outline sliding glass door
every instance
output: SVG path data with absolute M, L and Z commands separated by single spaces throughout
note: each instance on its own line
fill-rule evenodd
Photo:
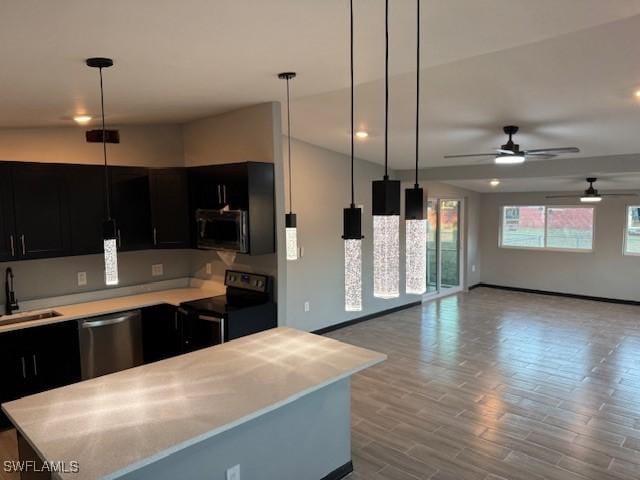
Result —
M 428 226 L 427 247 L 427 295 L 435 295 L 452 293 L 462 289 L 461 232 L 461 200 L 455 199 L 429 199 L 427 203 Z

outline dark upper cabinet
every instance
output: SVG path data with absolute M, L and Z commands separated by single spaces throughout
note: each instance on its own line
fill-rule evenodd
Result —
M 15 207 L 15 249 L 20 258 L 40 258 L 69 255 L 70 238 L 69 231 L 68 198 L 63 168 L 59 165 L 49 164 L 14 163 L 12 167 L 12 179 Z
M 151 215 L 149 177 L 149 169 L 136 167 L 111 167 L 112 216 L 116 221 L 118 240 L 118 247 L 123 250 L 138 250 L 153 248 L 153 239 L 151 223 Z
M 17 254 L 16 245 L 13 192 L 11 178 L 11 169 L 9 164 L 0 164 L 0 261 L 6 261 L 15 259 Z
M 226 164 L 189 168 L 189 185 L 191 197 L 190 210 L 191 231 L 195 232 L 195 210 L 200 209 L 219 209 L 227 206 L 231 209 L 244 210 L 248 212 L 249 232 L 249 254 L 254 255 L 266 254 L 275 252 L 275 210 L 274 167 L 272 163 L 252 162 Z M 193 238 L 198 238 L 194 233 Z
M 103 237 L 102 226 L 106 216 L 105 205 L 105 171 L 103 166 L 93 165 L 69 165 L 64 167 L 69 199 L 69 207 L 71 254 L 78 255 L 101 253 L 103 249 Z
M 149 171 L 149 179 L 153 244 L 157 248 L 189 248 L 189 234 L 188 183 L 186 169 L 178 168 L 168 168 L 166 169 L 154 169 Z

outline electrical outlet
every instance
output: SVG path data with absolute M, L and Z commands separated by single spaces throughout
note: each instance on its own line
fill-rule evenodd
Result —
M 210 263 L 206 263 L 205 268 L 207 276 L 212 274 L 212 264 Z
M 475 272 L 476 270 L 476 266 L 474 263 L 471 267 L 472 272 Z
M 309 301 L 305 301 L 304 304 L 304 310 L 305 312 L 309 312 L 310 310 L 310 303 Z
M 163 274 L 163 264 L 153 264 L 152 267 L 152 276 L 162 276 Z
M 83 286 L 87 285 L 87 276 L 86 272 L 78 272 L 77 275 L 77 282 L 78 286 Z
M 240 466 L 239 464 L 227 469 L 226 474 L 226 480 L 241 480 L 240 471 Z

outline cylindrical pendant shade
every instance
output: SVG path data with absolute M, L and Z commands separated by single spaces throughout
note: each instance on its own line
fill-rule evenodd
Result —
M 297 260 L 298 258 L 297 226 L 297 218 L 296 214 L 292 213 L 288 213 L 285 215 L 286 225 L 286 256 L 287 260 Z
M 386 299 L 399 297 L 399 215 L 373 215 L 373 222 L 374 272 L 374 297 Z
M 426 249 L 427 231 L 427 220 L 411 220 L 406 220 L 406 248 L 405 252 L 406 262 L 406 293 L 420 295 L 426 293 L 426 263 L 427 253 Z
M 117 240 L 114 238 L 104 240 L 104 249 L 105 271 L 105 281 L 106 285 L 116 285 L 119 283 L 118 272 L 117 249 Z
M 344 243 L 345 251 L 345 311 L 362 311 L 362 240 L 358 239 L 345 239 Z

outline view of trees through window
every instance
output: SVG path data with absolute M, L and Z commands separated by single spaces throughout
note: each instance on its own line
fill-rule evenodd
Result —
M 507 247 L 538 248 L 580 250 L 592 250 L 593 243 L 594 207 L 522 206 L 505 206 L 502 210 L 502 218 L 500 246 Z
M 625 253 L 632 254 L 640 254 L 640 206 L 629 206 L 627 209 L 627 222 L 625 240 Z

